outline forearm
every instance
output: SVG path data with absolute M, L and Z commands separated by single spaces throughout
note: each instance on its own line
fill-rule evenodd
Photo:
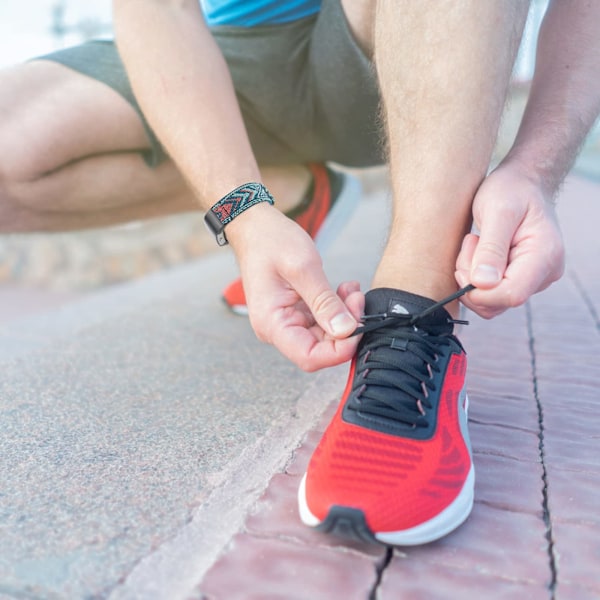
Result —
M 226 64 L 203 19 L 197 0 L 186 2 L 147 0 L 114 0 L 113 5 L 116 40 L 138 101 L 148 121 L 192 188 L 202 208 L 206 209 L 232 189 L 245 182 L 259 180 L 260 176 L 242 119 Z
M 536 66 L 527 107 L 515 142 L 504 163 L 517 163 L 526 174 L 541 185 L 549 198 L 555 195 L 563 179 L 572 166 L 584 140 L 600 111 L 600 79 L 597 74 L 600 61 L 600 2 L 581 0 L 553 0 L 542 24 L 538 44 Z

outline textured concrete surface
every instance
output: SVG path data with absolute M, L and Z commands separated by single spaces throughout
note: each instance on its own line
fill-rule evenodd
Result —
M 5 592 L 46 597 L 80 597 L 106 594 L 137 562 L 183 527 L 216 486 L 222 485 L 231 466 L 246 451 L 256 451 L 262 438 L 295 418 L 299 399 L 311 380 L 278 357 L 272 349 L 256 342 L 245 319 L 229 318 L 221 307 L 201 292 L 209 275 L 218 285 L 224 281 L 207 267 L 184 274 L 190 287 L 163 298 L 133 288 L 114 294 L 120 304 L 108 318 L 82 324 L 68 311 L 56 316 L 53 324 L 64 333 L 63 337 L 49 336 L 37 350 L 30 350 L 1 364 L 0 405 L 2 428 L 0 479 L 3 483 L 0 514 L 3 542 L 0 546 L 0 578 Z M 155 284 L 168 287 L 171 279 L 167 276 Z M 115 299 L 109 293 L 102 299 L 111 304 Z M 7 335 L 6 344 L 10 348 L 12 335 Z
M 30 286 L 17 285 L 11 284 L 0 285 L 0 326 L 14 321 L 19 318 L 51 311 L 80 298 L 81 294 L 67 291 L 59 291 L 37 288 Z

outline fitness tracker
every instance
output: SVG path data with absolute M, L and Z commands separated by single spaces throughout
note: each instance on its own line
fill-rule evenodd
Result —
M 223 246 L 229 244 L 224 231 L 225 226 L 247 209 L 261 202 L 267 202 L 272 205 L 274 204 L 274 199 L 265 186 L 260 183 L 254 182 L 250 182 L 237 187 L 212 206 L 209 211 L 205 214 L 204 220 L 207 227 L 215 236 L 218 245 Z

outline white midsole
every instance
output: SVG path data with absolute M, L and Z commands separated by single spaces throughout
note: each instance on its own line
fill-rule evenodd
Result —
M 470 471 L 460 492 L 454 501 L 439 514 L 425 523 L 405 530 L 385 532 L 373 532 L 374 537 L 384 544 L 400 546 L 408 546 L 424 544 L 438 539 L 446 535 L 463 523 L 469 515 L 473 507 L 475 474 L 473 465 L 471 465 Z M 302 479 L 298 492 L 298 501 L 300 518 L 305 525 L 312 527 L 318 526 L 321 522 L 318 518 L 311 513 L 306 501 L 306 473 Z

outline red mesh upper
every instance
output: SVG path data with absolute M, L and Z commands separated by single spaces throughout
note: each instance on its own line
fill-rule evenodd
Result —
M 451 357 L 441 394 L 436 431 L 430 440 L 422 441 L 389 435 L 344 422 L 340 415 L 353 378 L 354 364 L 351 369 L 349 380 L 340 406 L 312 458 L 307 472 L 306 497 L 310 512 L 321 520 L 325 519 L 331 506 L 338 505 L 361 509 L 371 530 L 375 533 L 403 530 L 426 522 L 444 510 L 458 495 L 467 477 L 471 464 L 469 451 L 460 429 L 458 414 L 458 399 L 464 384 L 466 357 L 463 353 Z

